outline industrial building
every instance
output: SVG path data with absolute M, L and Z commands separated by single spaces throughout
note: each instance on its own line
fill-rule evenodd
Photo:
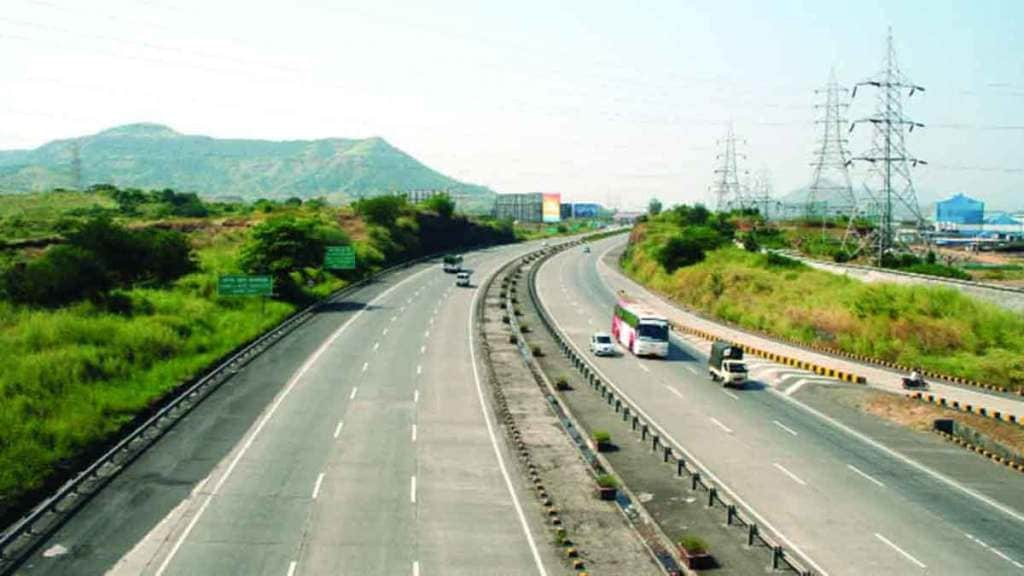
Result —
M 522 222 L 558 222 L 561 218 L 561 210 L 560 193 L 514 193 L 512 194 L 497 194 L 495 202 L 495 217 L 502 219 L 510 219 Z
M 936 203 L 935 225 L 937 230 L 945 232 L 958 232 L 969 229 L 976 229 L 984 224 L 984 203 L 961 194 L 957 194 L 951 198 Z

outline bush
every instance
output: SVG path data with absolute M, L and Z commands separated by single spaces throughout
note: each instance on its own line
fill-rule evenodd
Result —
M 593 435 L 594 441 L 600 444 L 606 444 L 611 442 L 611 435 L 608 431 L 604 430 L 594 430 Z
M 274 277 L 275 289 L 287 299 L 299 298 L 300 287 L 296 286 L 291 274 L 298 272 L 304 279 L 308 268 L 319 268 L 322 264 L 326 248 L 323 238 L 317 231 L 315 223 L 309 220 L 300 220 L 290 217 L 275 217 L 253 228 L 250 240 L 242 247 L 240 265 L 246 272 L 254 274 L 267 274 Z
M 527 333 L 531 332 L 531 327 L 527 324 L 524 323 L 520 325 L 520 331 L 523 333 Z
M 661 248 L 657 254 L 657 261 L 667 272 L 671 273 L 679 268 L 689 266 L 702 261 L 705 257 L 704 251 L 696 240 L 680 236 L 676 236 L 669 239 Z
M 681 538 L 678 545 L 689 553 L 697 553 L 695 554 L 706 553 L 708 550 L 708 546 L 706 542 L 697 536 L 688 535 Z
M 514 334 L 510 334 L 508 340 L 510 344 L 516 344 L 518 341 L 517 336 Z
M 618 488 L 620 484 L 616 477 L 610 474 L 602 474 L 597 477 L 596 481 L 599 487 L 604 488 Z
M 540 357 L 544 356 L 543 352 L 540 346 L 534 346 L 532 349 L 532 353 L 534 357 Z
M 110 276 L 93 254 L 76 246 L 59 245 L 51 248 L 41 257 L 27 263 L 17 264 L 4 273 L 0 284 L 6 297 L 16 303 L 50 307 L 60 306 L 85 298 L 95 299 L 112 287 Z
M 555 378 L 555 384 L 556 390 L 563 391 L 569 390 L 571 389 L 568 381 L 567 376 L 561 375 Z
M 382 195 L 369 198 L 363 198 L 352 204 L 356 211 L 370 223 L 379 226 L 389 228 L 394 226 L 399 216 L 407 205 L 407 201 L 404 196 L 396 195 Z

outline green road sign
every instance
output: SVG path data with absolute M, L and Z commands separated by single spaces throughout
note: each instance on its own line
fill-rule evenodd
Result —
M 326 251 L 324 262 L 324 268 L 336 270 L 356 269 L 356 257 L 354 248 L 350 245 L 342 245 L 340 246 L 329 246 Z
M 229 275 L 219 277 L 218 286 L 218 295 L 223 296 L 269 296 L 273 294 L 273 279 L 269 276 Z

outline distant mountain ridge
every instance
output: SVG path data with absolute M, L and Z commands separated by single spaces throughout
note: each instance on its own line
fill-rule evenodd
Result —
M 41 191 L 59 187 L 72 188 L 75 184 L 75 149 L 77 144 L 82 187 L 107 182 L 123 188 L 167 188 L 195 192 L 208 197 L 234 196 L 247 199 L 325 196 L 333 200 L 343 200 L 398 191 L 445 189 L 459 196 L 490 197 L 494 193 L 485 187 L 457 181 L 426 166 L 381 138 L 272 141 L 247 139 L 218 139 L 206 136 L 182 134 L 166 126 L 155 124 L 129 124 L 115 127 L 89 136 L 54 141 L 32 150 L 0 151 L 0 192 Z

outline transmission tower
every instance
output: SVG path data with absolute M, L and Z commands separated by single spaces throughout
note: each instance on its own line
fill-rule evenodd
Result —
M 853 213 L 857 208 L 857 199 L 852 188 L 848 166 L 850 156 L 847 150 L 846 128 L 847 122 L 845 114 L 850 104 L 846 100 L 849 90 L 840 86 L 836 80 L 834 70 L 830 70 L 829 79 L 824 89 L 816 90 L 816 94 L 825 94 L 825 102 L 815 106 L 824 111 L 823 118 L 815 122 L 823 129 L 814 161 L 812 181 L 808 189 L 805 208 L 807 217 L 814 217 L 818 212 L 818 205 L 824 201 L 841 213 Z M 821 218 L 826 217 L 828 210 L 821 210 Z
M 873 127 L 872 147 L 868 152 L 850 160 L 868 162 L 879 183 L 877 193 L 873 194 L 878 210 L 877 228 L 871 240 L 880 265 L 885 254 L 891 252 L 897 243 L 895 225 L 895 209 L 904 208 L 920 230 L 923 224 L 923 218 L 917 200 L 910 169 L 926 162 L 913 157 L 907 151 L 905 140 L 906 134 L 924 125 L 906 118 L 903 109 L 903 91 L 907 90 L 908 98 L 916 92 L 923 92 L 924 88 L 909 82 L 898 67 L 890 28 L 887 35 L 887 49 L 884 69 L 873 78 L 856 84 L 850 97 L 855 97 L 859 86 L 871 86 L 877 88 L 876 111 L 874 115 L 855 121 L 850 127 L 851 132 L 857 124 L 870 123 Z
M 80 146 L 79 140 L 75 139 L 71 141 L 71 187 L 73 190 L 80 191 L 82 190 L 82 176 L 81 169 Z
M 752 183 L 749 187 L 749 200 L 752 206 L 756 208 L 766 221 L 771 219 L 773 211 L 778 216 L 781 212 L 780 202 L 774 198 L 774 192 L 772 183 L 771 174 L 767 167 L 762 167 L 755 175 Z
M 731 122 L 726 137 L 717 143 L 722 147 L 722 152 L 715 157 L 720 163 L 718 168 L 714 170 L 715 180 L 712 188 L 716 201 L 716 211 L 726 211 L 736 207 L 745 208 L 749 203 L 743 188 L 740 184 L 739 173 L 737 166 L 736 139 Z

